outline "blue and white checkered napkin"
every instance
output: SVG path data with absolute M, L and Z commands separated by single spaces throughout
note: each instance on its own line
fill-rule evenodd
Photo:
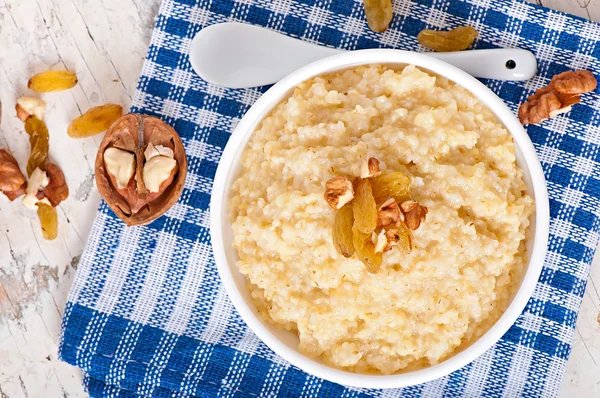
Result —
M 591 260 L 599 239 L 600 200 L 600 98 L 597 92 L 588 95 L 571 112 L 527 129 L 539 155 L 548 182 L 551 214 L 549 249 L 539 283 L 523 314 L 500 342 L 474 362 L 448 376 L 423 385 L 388 391 L 347 388 L 307 375 L 278 357 L 252 334 L 232 306 L 220 282 L 211 252 L 208 225 L 209 197 L 217 163 L 234 126 L 265 89 L 232 90 L 209 85 L 193 73 L 187 56 L 192 37 L 206 25 L 235 20 L 267 27 L 304 40 L 347 49 L 386 47 L 420 50 L 415 35 L 424 28 L 448 28 L 468 24 L 480 31 L 476 48 L 519 47 L 533 50 L 539 61 L 539 75 L 527 83 L 484 81 L 514 110 L 535 89 L 547 84 L 552 75 L 568 69 L 590 69 L 600 78 L 600 25 L 524 2 L 505 0 L 394 0 L 394 18 L 387 32 L 379 34 L 367 30 L 360 0 L 165 0 L 160 10 L 136 94 L 133 111 L 157 115 L 176 128 L 184 142 L 189 159 L 188 179 L 180 201 L 163 217 L 146 227 L 128 228 L 102 203 L 78 270 L 64 316 L 60 358 L 83 369 L 86 387 L 92 396 L 146 397 L 231 396 L 333 397 L 368 396 L 486 396 L 556 396 L 570 351 L 578 309 L 583 296 Z

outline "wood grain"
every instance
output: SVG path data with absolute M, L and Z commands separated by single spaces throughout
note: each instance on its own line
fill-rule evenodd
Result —
M 82 389 L 80 372 L 69 365 L 59 362 L 56 357 L 61 318 L 69 288 L 99 202 L 99 196 L 94 185 L 94 159 L 102 136 L 74 141 L 65 134 L 68 122 L 92 106 L 113 102 L 129 107 L 149 42 L 160 0 L 0 0 L 0 96 L 4 109 L 0 138 L 0 147 L 8 149 L 22 166 L 26 164 L 29 148 L 28 138 L 13 111 L 17 97 L 30 93 L 26 87 L 28 78 L 34 73 L 50 68 L 64 68 L 75 71 L 79 78 L 79 86 L 66 92 L 46 94 L 42 97 L 48 102 L 46 121 L 50 131 L 50 159 L 61 167 L 65 174 L 71 193 L 70 197 L 59 206 L 59 238 L 50 242 L 43 240 L 35 213 L 25 209 L 17 202 L 11 203 L 0 194 L 0 397 L 77 397 L 86 395 Z

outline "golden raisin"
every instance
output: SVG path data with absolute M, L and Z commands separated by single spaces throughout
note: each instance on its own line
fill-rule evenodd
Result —
M 353 243 L 359 260 L 363 262 L 369 272 L 374 274 L 379 271 L 382 261 L 382 252 L 375 253 L 375 245 L 372 240 L 372 234 L 370 233 L 366 234 L 353 227 Z
M 423 30 L 418 34 L 417 39 L 422 46 L 433 50 L 439 52 L 461 51 L 467 49 L 473 42 L 477 38 L 478 34 L 477 30 L 469 26 L 465 26 L 461 27 L 458 27 L 449 31 L 436 31 L 427 29 Z
M 353 237 L 352 228 L 354 219 L 353 216 L 353 208 L 351 203 L 348 203 L 336 212 L 333 231 L 333 243 L 337 251 L 345 257 L 348 258 L 354 254 Z
M 353 227 L 366 234 L 370 234 L 376 227 L 377 221 L 377 206 L 372 192 L 370 180 L 357 178 L 354 185 L 355 194 L 352 202 L 354 221 Z
M 114 122 L 122 116 L 123 110 L 120 105 L 112 104 L 103 105 L 91 108 L 86 112 L 72 121 L 68 127 L 67 133 L 70 137 L 77 138 L 82 138 L 89 137 L 107 130 Z
M 376 202 L 380 204 L 391 198 L 395 198 L 396 202 L 401 203 L 407 199 L 409 194 L 409 187 L 412 179 L 401 172 L 393 172 L 391 173 L 383 174 L 375 177 L 370 180 L 371 184 L 372 192 Z
M 401 253 L 407 254 L 412 251 L 412 233 L 405 223 L 399 223 L 398 227 L 393 229 L 396 237 L 397 244 L 395 245 Z
M 365 14 L 369 28 L 373 31 L 378 32 L 382 32 L 386 30 L 393 16 L 392 1 L 390 0 L 364 0 Z
M 47 157 L 49 149 L 49 134 L 45 123 L 41 120 L 35 117 L 31 117 L 25 121 L 25 131 L 30 135 L 30 154 L 27 166 L 27 172 L 28 176 L 31 176 L 32 172 L 43 164 Z
M 38 203 L 37 213 L 40 220 L 42 231 L 43 238 L 47 240 L 52 240 L 56 238 L 58 233 L 58 220 L 57 213 L 55 208 L 47 204 L 43 203 Z
M 28 82 L 28 88 L 37 92 L 48 92 L 63 91 L 74 87 L 78 81 L 77 76 L 73 72 L 61 70 L 51 70 L 39 73 L 30 78 Z

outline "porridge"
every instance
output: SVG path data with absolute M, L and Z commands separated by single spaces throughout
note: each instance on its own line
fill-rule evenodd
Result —
M 361 373 L 390 373 L 430 366 L 447 358 L 484 333 L 503 314 L 525 266 L 525 235 L 535 203 L 526 193 L 521 169 L 517 167 L 512 137 L 492 113 L 468 91 L 444 78 L 432 76 L 410 65 L 397 72 L 382 66 L 366 66 L 317 77 L 301 84 L 258 125 L 241 157 L 241 172 L 232 185 L 230 208 L 239 270 L 246 276 L 256 305 L 266 320 L 299 335 L 299 348 L 305 354 L 334 367 Z M 346 259 L 333 245 L 332 234 L 336 212 L 324 198 L 326 183 L 336 176 L 360 177 L 366 160 L 372 157 L 377 159 L 382 173 L 401 171 L 410 178 L 409 196 L 428 210 L 420 226 L 412 232 L 412 249 L 409 253 L 397 246 L 383 253 L 380 269 L 370 273 L 356 254 Z

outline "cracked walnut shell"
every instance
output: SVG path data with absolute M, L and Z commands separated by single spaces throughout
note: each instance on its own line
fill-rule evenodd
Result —
M 100 145 L 95 163 L 97 185 L 100 193 L 112 211 L 129 226 L 148 224 L 162 215 L 175 204 L 183 190 L 187 173 L 187 159 L 181 139 L 174 129 L 156 117 L 137 114 L 128 114 L 115 121 L 109 128 Z M 155 147 L 159 146 L 168 150 L 163 151 L 167 156 L 172 153 L 172 161 L 167 161 L 168 171 L 163 167 L 156 168 L 156 160 L 152 161 L 152 170 L 146 166 L 152 158 L 147 159 L 145 154 L 150 144 Z M 159 172 L 160 180 L 150 179 L 148 173 L 153 173 Z M 152 187 L 146 185 L 152 180 Z M 165 156 L 158 153 L 159 158 Z

